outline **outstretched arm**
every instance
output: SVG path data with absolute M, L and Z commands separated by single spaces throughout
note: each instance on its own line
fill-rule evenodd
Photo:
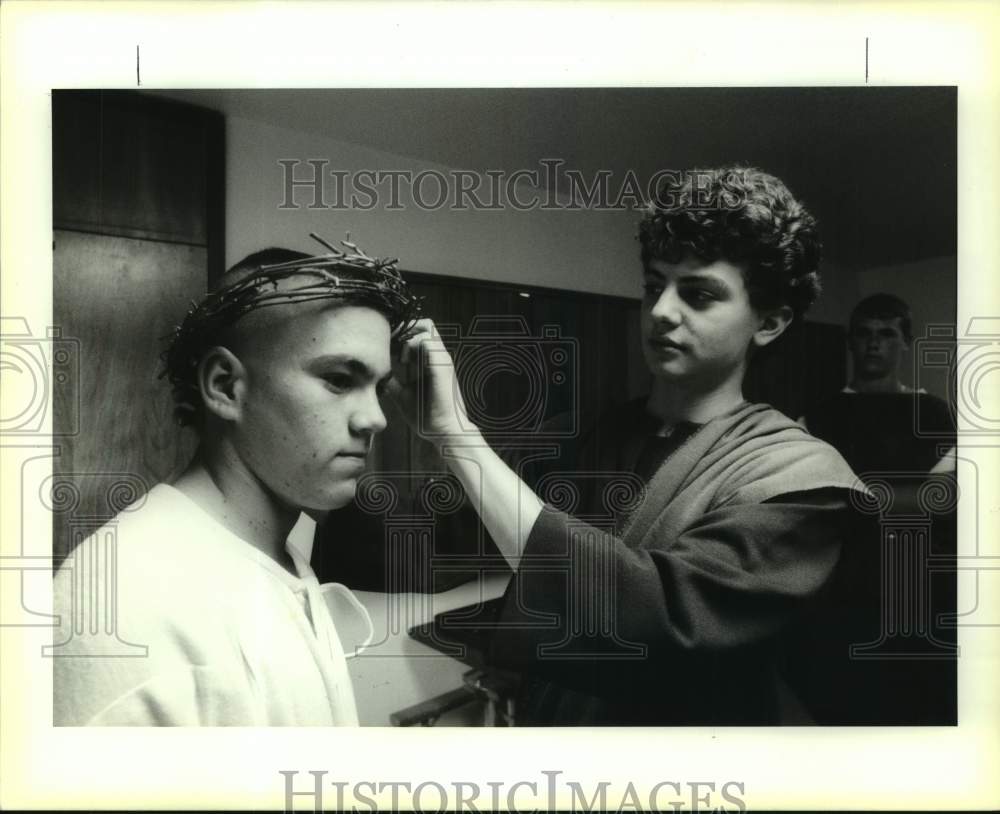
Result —
M 389 389 L 409 422 L 420 435 L 435 444 L 450 469 L 460 481 L 488 532 L 511 567 L 516 570 L 526 541 L 542 509 L 543 502 L 492 449 L 467 414 L 452 360 L 431 320 L 423 318 L 403 341 L 399 361 L 402 368 Z

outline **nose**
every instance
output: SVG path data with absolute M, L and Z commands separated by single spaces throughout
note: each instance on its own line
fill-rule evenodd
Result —
M 387 421 L 378 397 L 374 392 L 370 395 L 366 395 L 352 414 L 350 421 L 350 430 L 356 435 L 366 436 L 370 437 L 383 431 L 387 425 Z
M 673 286 L 666 286 L 650 310 L 650 316 L 655 323 L 673 326 L 679 325 L 682 319 L 681 300 Z

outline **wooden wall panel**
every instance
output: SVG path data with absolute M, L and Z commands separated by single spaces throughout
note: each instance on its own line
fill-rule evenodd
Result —
M 806 409 L 840 390 L 846 382 L 845 330 L 841 326 L 815 322 L 794 322 L 783 336 L 752 360 L 744 384 L 744 394 L 749 401 L 769 403 L 793 419 L 802 416 Z
M 181 429 L 173 422 L 170 390 L 166 380 L 158 378 L 163 340 L 190 305 L 188 301 L 206 288 L 206 252 L 205 248 L 57 230 L 55 234 L 54 277 L 54 316 L 63 336 L 79 343 L 79 376 L 69 381 L 54 404 L 54 422 L 57 427 L 74 426 L 71 411 L 79 411 L 79 434 L 60 440 L 61 452 L 56 465 L 57 481 L 72 483 L 81 496 L 72 512 L 78 517 L 107 520 L 122 506 L 122 495 L 140 496 L 146 488 L 177 474 L 189 460 L 194 446 L 193 432 Z M 62 555 L 70 544 L 66 522 L 55 522 L 54 549 Z M 108 498 L 115 484 L 130 484 L 119 488 L 118 499 Z
M 200 244 L 208 242 L 204 214 L 206 203 L 204 128 L 197 122 L 169 119 L 144 108 L 139 97 L 103 91 L 81 92 L 56 92 L 53 127 L 54 145 L 54 219 L 56 227 Z
M 642 356 L 638 301 L 440 277 L 410 272 L 407 276 L 415 290 L 424 297 L 424 312 L 440 325 L 459 329 L 459 335 L 469 342 L 475 324 L 487 332 L 498 327 L 496 317 L 522 317 L 544 358 L 553 349 L 564 348 L 578 357 L 577 386 L 570 390 L 548 385 L 544 416 L 548 430 L 575 426 L 579 433 L 588 430 L 605 410 L 648 392 L 649 376 Z M 320 529 L 313 564 L 322 579 L 343 581 L 359 589 L 441 591 L 468 577 L 451 570 L 435 571 L 431 562 L 436 553 L 467 559 L 471 571 L 477 542 L 484 532 L 471 508 L 432 519 L 435 553 L 428 546 L 403 550 L 387 531 L 394 526 L 389 516 L 361 513 L 356 505 L 333 513 Z M 837 326 L 808 323 L 796 326 L 780 344 L 755 360 L 747 379 L 746 393 L 751 400 L 768 402 L 794 416 L 811 400 L 843 386 L 843 331 Z M 371 473 L 445 472 L 445 467 L 428 442 L 421 441 L 388 406 L 389 427 L 379 441 L 381 453 Z M 516 439 L 502 433 L 486 433 L 495 448 L 516 468 L 527 444 L 554 444 L 561 450 L 556 458 L 529 464 L 523 473 L 530 483 L 550 469 L 560 469 L 572 462 L 574 441 L 571 435 L 551 440 L 527 430 Z M 485 378 L 482 401 L 495 416 L 512 415 L 526 391 L 516 375 L 498 373 Z M 394 475 L 400 499 L 395 509 L 396 524 L 419 513 L 420 478 Z M 524 338 L 511 337 L 508 341 L 492 340 L 495 345 L 509 347 Z M 551 338 L 543 337 L 545 325 L 555 329 Z M 456 341 L 445 342 L 454 349 Z
M 483 434 L 510 464 L 516 467 L 531 445 L 573 446 L 570 434 L 555 439 L 538 434 L 558 427 L 565 433 L 573 423 L 581 431 L 605 409 L 642 394 L 646 379 L 631 376 L 629 358 L 642 353 L 637 341 L 638 301 L 451 278 L 408 272 L 406 276 L 415 292 L 424 298 L 424 313 L 440 327 L 454 355 L 465 395 L 481 412 L 481 423 L 493 427 Z M 491 544 L 471 506 L 417 521 L 424 511 L 419 491 L 427 485 L 427 476 L 447 471 L 432 445 L 416 436 L 391 406 L 385 405 L 389 426 L 378 439 L 370 473 L 391 483 L 399 498 L 392 514 L 369 511 L 357 503 L 331 514 L 319 529 L 312 562 L 321 579 L 342 582 L 359 589 L 441 591 L 471 577 L 482 560 L 478 552 L 491 553 Z M 434 526 L 422 544 L 400 540 L 392 531 L 401 524 Z M 529 370 L 541 371 L 541 377 L 529 382 Z M 465 571 L 457 570 L 456 559 L 470 564 Z
M 224 118 L 218 113 L 129 91 L 55 90 L 52 95 L 54 270 L 54 319 L 64 338 L 79 343 L 79 371 L 56 392 L 53 417 L 57 433 L 79 425 L 79 432 L 61 439 L 54 465 L 53 551 L 58 561 L 81 538 L 139 497 L 154 483 L 173 477 L 189 460 L 195 439 L 174 425 L 168 384 L 158 378 L 163 338 L 207 289 L 210 274 L 222 272 L 224 241 Z
M 224 120 L 222 114 L 129 91 L 54 90 L 53 94 L 53 216 L 55 228 L 209 247 L 211 274 L 220 273 L 223 262 L 224 198 Z

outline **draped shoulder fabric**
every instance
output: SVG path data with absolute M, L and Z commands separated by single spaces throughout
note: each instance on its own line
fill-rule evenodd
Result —
M 650 477 L 641 498 L 625 517 L 598 523 L 593 503 L 572 515 L 547 505 L 529 536 L 518 573 L 512 579 L 491 650 L 494 663 L 529 675 L 521 705 L 524 723 L 583 724 L 761 724 L 791 720 L 802 715 L 777 676 L 778 643 L 784 630 L 796 622 L 833 573 L 850 526 L 849 491 L 863 488 L 840 454 L 773 409 L 746 403 L 694 430 Z M 582 445 L 578 475 L 609 477 L 632 470 L 655 424 L 635 402 L 606 417 Z

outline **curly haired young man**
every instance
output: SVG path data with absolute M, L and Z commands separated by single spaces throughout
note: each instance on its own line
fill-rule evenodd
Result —
M 834 571 L 849 529 L 855 475 L 836 451 L 769 406 L 746 402 L 741 389 L 749 357 L 777 339 L 817 296 L 820 247 L 813 218 L 780 180 L 755 168 L 736 166 L 674 175 L 661 189 L 640 223 L 643 298 L 641 320 L 644 359 L 652 375 L 651 395 L 606 415 L 585 441 L 575 472 L 580 481 L 641 485 L 640 495 L 611 528 L 590 520 L 618 500 L 612 490 L 580 500 L 571 513 L 546 503 L 500 460 L 469 424 L 446 352 L 429 321 L 422 321 L 404 349 L 404 359 L 424 381 L 397 394 L 412 411 L 418 391 L 425 397 L 422 429 L 442 450 L 514 571 L 489 651 L 493 664 L 525 675 L 517 706 L 519 723 L 563 725 L 718 725 L 808 722 L 811 718 L 779 674 L 781 637 L 801 620 Z

